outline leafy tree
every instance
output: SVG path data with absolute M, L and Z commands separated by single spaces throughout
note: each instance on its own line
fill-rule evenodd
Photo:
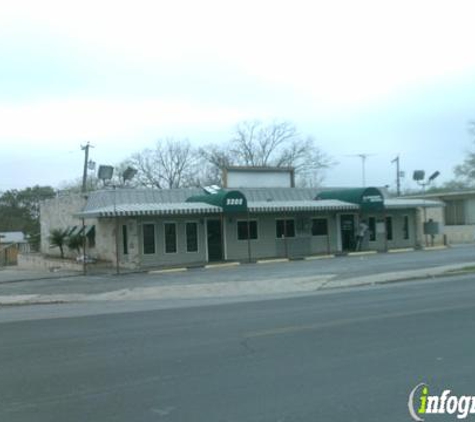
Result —
M 64 247 L 67 241 L 67 233 L 65 230 L 59 229 L 52 229 L 50 232 L 49 239 L 50 243 L 50 247 L 58 247 L 60 250 L 60 254 L 62 259 L 64 259 Z
M 41 201 L 55 196 L 55 192 L 53 188 L 49 186 L 40 186 L 39 185 L 21 190 L 9 190 L 3 193 L 0 197 L 0 231 L 21 231 L 28 235 L 33 243 L 33 247 L 39 246 L 40 222 L 40 205 Z

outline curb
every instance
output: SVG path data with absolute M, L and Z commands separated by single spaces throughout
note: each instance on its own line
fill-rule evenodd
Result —
M 333 254 L 328 254 L 330 255 L 323 255 L 309 256 L 304 258 L 304 260 L 318 260 L 327 259 L 331 259 L 337 257 Z
M 374 255 L 378 253 L 377 251 L 363 251 L 359 252 L 350 252 L 346 255 L 349 256 L 359 256 Z
M 231 267 L 239 266 L 242 263 L 238 262 L 229 262 L 229 263 L 211 264 L 205 265 L 204 268 L 207 269 L 215 269 Z
M 441 246 L 437 246 L 423 247 L 423 249 L 421 250 L 428 251 L 439 250 L 443 250 L 448 249 L 448 247 L 443 245 Z
M 399 248 L 397 249 L 391 249 L 386 252 L 391 253 L 400 253 L 409 252 L 413 252 L 416 250 L 413 248 Z
M 170 273 L 183 272 L 188 271 L 188 268 L 184 267 L 179 267 L 181 268 L 174 268 L 159 270 L 153 270 L 148 272 L 148 274 L 157 274 Z
M 257 260 L 256 263 L 259 264 L 266 264 L 284 262 L 289 262 L 289 259 L 287 258 L 276 258 L 278 259 L 273 259 Z

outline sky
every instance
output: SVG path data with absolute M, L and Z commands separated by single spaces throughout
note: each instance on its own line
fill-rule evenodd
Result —
M 115 164 L 167 137 L 188 138 L 195 146 L 228 141 L 237 123 L 244 120 L 286 120 L 294 122 L 302 134 L 314 136 L 319 146 L 338 163 L 326 173 L 325 186 L 361 185 L 362 177 L 361 154 L 366 154 L 366 185 L 395 187 L 396 168 L 390 161 L 399 154 L 404 188 L 416 187 L 412 179 L 413 170 L 441 171 L 436 185 L 453 178 L 453 167 L 463 161 L 464 156 L 473 146 L 468 123 L 475 118 L 475 57 L 473 53 L 475 33 L 473 1 L 403 1 L 344 1 L 214 0 L 132 1 L 84 0 L 80 2 L 0 0 L 0 192 L 39 184 L 57 186 L 82 176 L 84 154 L 80 147 L 89 141 L 94 147 L 89 157 L 99 164 Z

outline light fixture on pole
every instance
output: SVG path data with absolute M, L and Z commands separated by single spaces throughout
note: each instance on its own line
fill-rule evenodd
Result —
M 427 186 L 440 175 L 440 171 L 436 171 L 430 175 L 426 182 L 424 181 L 425 177 L 425 170 L 415 170 L 413 173 L 413 180 L 417 182 L 423 189 L 423 210 L 424 228 L 425 242 L 428 247 L 428 239 L 426 231 L 427 213 L 425 203 L 426 186 Z

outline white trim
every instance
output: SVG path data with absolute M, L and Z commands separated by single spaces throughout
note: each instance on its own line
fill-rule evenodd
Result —
M 184 235 L 185 243 L 185 253 L 190 254 L 199 254 L 200 250 L 199 239 L 200 241 L 199 228 L 199 221 L 197 220 L 189 220 L 184 222 L 184 227 L 185 237 Z M 195 251 L 188 251 L 188 247 L 187 228 L 187 224 L 190 224 L 188 223 L 192 223 L 196 225 L 196 230 L 197 250 Z
M 246 239 L 239 239 L 239 235 L 238 224 L 239 222 L 243 222 L 247 223 L 247 221 L 251 222 L 254 221 L 256 222 L 256 233 L 257 237 L 255 239 L 251 238 L 248 240 L 253 241 L 257 241 L 260 239 L 259 232 L 259 223 L 257 218 L 251 218 L 253 219 L 246 220 L 248 219 L 240 219 L 236 220 L 235 228 L 236 232 L 236 240 L 239 242 L 246 242 L 248 241 L 247 237 Z
M 164 255 L 171 255 L 178 254 L 178 237 L 177 222 L 175 221 L 163 221 L 162 225 L 163 225 L 163 242 L 164 250 L 163 248 Z M 173 224 L 175 227 L 175 252 L 167 252 L 166 249 L 166 234 L 165 225 L 167 224 Z
M 342 248 L 341 229 L 341 217 L 342 213 L 337 213 L 336 216 L 336 229 L 337 251 L 342 252 Z

